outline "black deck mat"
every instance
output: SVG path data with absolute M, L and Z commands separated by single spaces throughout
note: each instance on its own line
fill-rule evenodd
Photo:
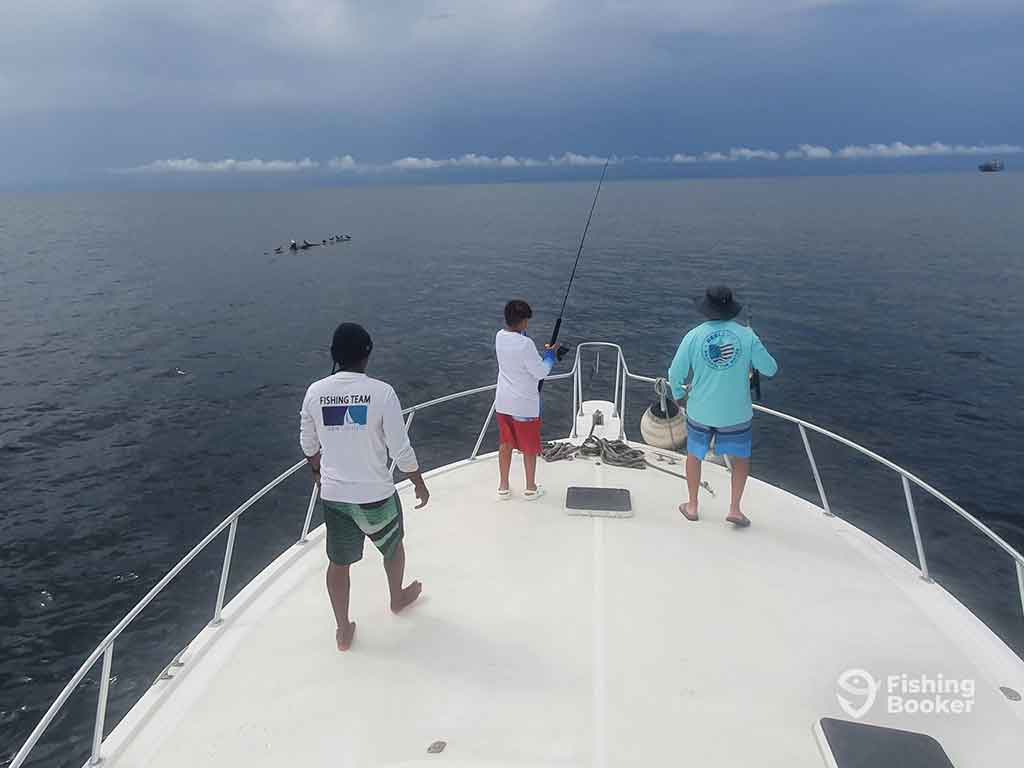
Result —
M 630 493 L 627 489 L 613 488 L 583 487 L 568 487 L 566 501 L 566 508 L 570 510 L 611 512 L 618 513 L 623 513 L 632 511 Z
M 939 742 L 928 735 L 907 731 L 830 718 L 821 718 L 821 727 L 838 768 L 929 768 L 954 768 Z

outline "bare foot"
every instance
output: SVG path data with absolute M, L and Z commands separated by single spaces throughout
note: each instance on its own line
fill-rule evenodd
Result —
M 686 519 L 692 522 L 699 520 L 698 511 L 697 506 L 688 502 L 679 505 L 678 510 Z
M 392 599 L 391 608 L 392 612 L 397 614 L 414 602 L 420 595 L 422 591 L 422 586 L 421 582 L 417 580 L 403 588 L 397 600 Z
M 726 521 L 732 524 L 738 528 L 744 528 L 750 526 L 751 522 L 741 511 L 735 511 L 737 512 L 732 512 L 726 517 Z
M 348 651 L 351 647 L 353 641 L 357 623 L 349 621 L 347 627 L 336 629 L 336 640 L 338 650 L 342 652 Z

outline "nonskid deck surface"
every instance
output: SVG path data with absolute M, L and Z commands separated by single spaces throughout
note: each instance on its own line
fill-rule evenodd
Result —
M 1024 688 L 1019 661 L 941 588 L 921 581 L 912 567 L 862 533 L 777 489 L 752 479 L 744 506 L 755 525 L 741 532 L 726 525 L 728 477 L 721 468 L 705 465 L 716 498 L 704 495 L 701 522 L 688 523 L 676 512 L 684 482 L 652 470 L 617 469 L 582 460 L 540 466 L 548 494 L 536 502 L 495 500 L 496 464 L 488 457 L 432 477 L 430 507 L 416 511 L 406 490 L 408 574 L 424 581 L 424 597 L 403 616 L 390 615 L 379 555 L 370 547 L 353 573 L 352 615 L 359 625 L 353 650 L 341 655 L 334 647 L 334 624 L 324 588 L 323 530 L 305 547 L 293 548 L 227 607 L 225 624 L 196 638 L 174 680 L 157 684 L 110 737 L 104 748 L 110 766 L 397 766 L 428 761 L 457 765 L 591 765 L 822 766 L 811 728 L 823 716 L 847 718 L 836 698 L 836 679 L 847 669 L 977 680 L 971 714 L 889 715 L 883 693 L 863 721 L 923 732 L 938 738 L 958 768 L 1012 764 L 1024 747 L 1024 705 L 1007 702 L 997 686 Z M 635 518 L 605 519 L 567 516 L 561 507 L 566 488 L 574 484 L 631 488 Z M 440 756 L 427 754 L 429 744 L 448 742 Z

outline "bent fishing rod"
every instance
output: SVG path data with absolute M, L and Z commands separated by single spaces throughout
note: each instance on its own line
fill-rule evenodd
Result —
M 559 313 L 550 339 L 549 346 L 553 346 L 557 341 L 567 302 L 584 247 L 586 239 L 610 160 L 606 160 L 604 164 L 582 235 L 573 267 L 563 298 Z
M 606 158 L 602 171 L 588 215 L 580 241 L 572 270 L 563 298 L 562 304 L 547 347 L 553 347 L 557 342 L 568 298 L 577 270 L 584 247 L 586 239 L 599 196 L 610 160 Z M 565 353 L 560 351 L 555 353 L 559 360 Z M 543 386 L 543 379 L 538 384 L 538 392 Z

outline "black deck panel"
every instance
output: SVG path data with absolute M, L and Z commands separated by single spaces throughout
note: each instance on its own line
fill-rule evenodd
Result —
M 831 718 L 822 718 L 820 724 L 829 748 L 838 768 L 935 768 L 955 768 L 937 740 L 925 734 Z
M 632 510 L 630 493 L 627 489 L 615 488 L 583 487 L 572 486 L 567 489 L 566 502 L 566 508 L 570 510 L 597 511 L 620 513 L 630 512 Z

